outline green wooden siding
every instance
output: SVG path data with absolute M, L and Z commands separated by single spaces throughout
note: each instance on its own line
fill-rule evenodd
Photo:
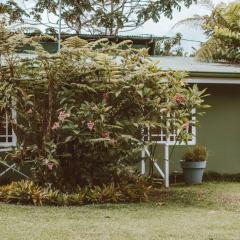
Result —
M 207 170 L 222 173 L 227 173 L 231 174 L 236 173 L 240 173 L 240 85 L 234 85 L 206 84 L 208 85 L 199 84 L 199 88 L 208 88 L 207 92 L 211 95 L 205 101 L 212 106 L 200 120 L 200 125 L 197 129 L 197 144 L 207 146 L 210 153 L 207 168 Z M 170 167 L 171 171 L 181 171 L 179 161 L 183 153 L 186 149 L 186 146 L 176 146 L 170 160 Z M 160 146 L 157 151 L 157 158 L 161 159 L 159 163 L 163 168 L 163 150 Z M 173 150 L 171 146 L 170 151 Z
M 229 85 L 209 84 L 207 85 L 199 84 L 199 88 L 207 88 L 210 95 L 206 100 L 212 107 L 208 109 L 205 116 L 201 117 L 200 121 L 200 125 L 197 129 L 197 144 L 207 146 L 210 155 L 209 156 L 207 170 L 222 173 L 227 173 L 231 174 L 236 173 L 240 173 L 240 85 Z M 170 163 L 171 171 L 175 170 L 180 171 L 179 161 L 186 147 L 187 146 L 175 146 Z M 162 158 L 160 153 L 158 157 Z

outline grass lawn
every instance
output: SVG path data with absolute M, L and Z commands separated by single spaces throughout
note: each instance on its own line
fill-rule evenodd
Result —
M 0 240 L 7 240 L 103 240 L 107 239 L 116 240 L 177 240 L 240 240 L 240 183 L 206 183 L 202 186 L 188 187 L 178 186 L 172 187 L 170 191 L 158 191 L 159 200 L 154 203 L 110 205 L 101 205 L 77 207 L 40 207 L 0 204 Z

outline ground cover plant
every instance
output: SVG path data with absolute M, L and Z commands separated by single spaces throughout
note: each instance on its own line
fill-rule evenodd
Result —
M 130 177 L 129 175 L 127 181 L 121 181 L 121 183 L 117 184 L 112 183 L 107 185 L 99 186 L 87 186 L 82 188 L 78 187 L 71 192 L 62 192 L 58 190 L 55 190 L 51 187 L 43 187 L 38 185 L 32 181 L 26 181 L 12 182 L 9 184 L 0 187 L 0 201 L 8 203 L 26 204 L 38 206 L 46 205 L 67 206 L 79 206 L 98 203 L 98 204 L 109 203 L 119 203 L 142 202 L 147 202 L 152 190 L 152 186 L 148 180 L 140 176 L 133 175 Z
M 50 185 L 62 190 L 72 191 L 74 187 L 94 186 L 109 183 L 119 183 L 131 166 L 135 166 L 140 159 L 140 153 L 143 147 L 151 143 L 142 140 L 142 128 L 162 128 L 168 134 L 174 130 L 178 131 L 178 141 L 185 141 L 189 138 L 188 127 L 194 124 L 191 120 L 193 107 L 197 109 L 199 115 L 203 106 L 204 91 L 199 91 L 196 86 L 189 87 L 184 79 L 185 74 L 176 72 L 162 72 L 155 63 L 148 59 L 147 49 L 135 50 L 131 48 L 131 42 L 127 41 L 117 44 L 111 44 L 105 39 L 89 43 L 77 37 L 70 38 L 64 41 L 60 53 L 52 54 L 45 52 L 39 42 L 46 36 L 27 38 L 22 34 L 9 33 L 2 23 L 2 31 L 0 52 L 4 62 L 0 68 L 1 74 L 0 109 L 5 112 L 17 136 L 18 142 L 17 148 L 7 156 L 5 160 L 14 162 L 20 166 L 30 162 L 33 181 L 40 185 Z M 31 46 L 33 50 L 29 58 L 21 59 L 18 54 L 25 45 Z M 17 112 L 17 122 L 12 115 L 13 111 Z

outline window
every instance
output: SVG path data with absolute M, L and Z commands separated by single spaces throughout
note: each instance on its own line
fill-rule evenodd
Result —
M 167 132 L 162 129 L 155 129 L 147 128 L 149 129 L 144 129 L 144 140 L 154 142 L 158 144 L 163 144 L 167 143 L 170 145 L 184 145 L 187 143 L 183 142 L 179 142 L 177 139 L 179 132 L 178 130 L 173 130 L 169 135 L 167 139 L 166 133 Z M 196 143 L 196 127 L 191 125 L 194 125 L 196 121 L 196 119 L 194 115 L 196 111 L 194 110 L 192 111 L 193 115 L 190 121 L 190 126 L 186 128 L 186 130 L 191 136 L 192 137 L 188 140 L 187 145 L 195 145 Z M 173 115 L 172 121 L 176 121 L 175 120 Z
M 0 111 L 0 148 L 4 148 L 16 146 L 16 136 L 13 130 L 11 125 L 9 124 L 8 119 L 7 113 L 4 111 Z M 12 117 L 15 118 L 16 118 L 16 115 L 14 111 L 12 113 Z

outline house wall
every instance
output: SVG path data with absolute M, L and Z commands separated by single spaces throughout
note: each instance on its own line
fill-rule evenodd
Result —
M 231 174 L 236 173 L 240 173 L 240 85 L 199 84 L 199 88 L 203 89 L 207 87 L 207 93 L 211 94 L 206 99 L 206 103 L 212 106 L 210 109 L 206 110 L 206 114 L 199 119 L 200 125 L 197 129 L 197 144 L 206 146 L 209 152 L 209 157 L 207 166 L 207 170 L 222 173 L 227 173 Z M 174 146 L 176 148 L 170 147 L 170 154 L 172 151 L 170 162 L 170 171 L 176 171 L 181 172 L 179 161 L 187 147 L 185 146 Z M 156 157 L 160 159 L 159 163 L 162 168 L 163 166 L 163 148 L 159 147 L 156 152 Z M 4 153 L 0 153 L 1 156 Z
M 199 119 L 200 125 L 197 129 L 197 144 L 206 146 L 209 152 L 209 157 L 207 165 L 207 170 L 222 173 L 226 173 L 231 174 L 236 173 L 240 173 L 240 85 L 212 84 L 199 84 L 199 89 L 208 88 L 207 93 L 211 94 L 206 99 L 207 104 L 211 105 L 211 108 L 207 110 L 205 115 Z M 170 167 L 171 171 L 176 171 L 181 172 L 179 161 L 187 147 L 185 146 L 176 146 L 173 151 L 170 161 Z M 162 159 L 162 153 L 163 149 L 159 148 L 158 157 Z M 160 161 L 160 165 L 163 166 L 163 161 Z M 171 147 L 170 152 L 172 151 L 173 147 Z

